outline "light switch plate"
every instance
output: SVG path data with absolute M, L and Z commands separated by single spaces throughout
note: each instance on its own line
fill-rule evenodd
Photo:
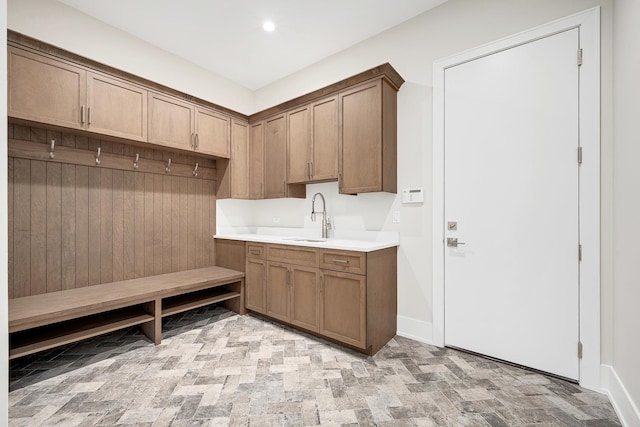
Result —
M 401 223 L 400 222 L 400 211 L 393 211 L 392 214 L 392 223 L 397 224 Z

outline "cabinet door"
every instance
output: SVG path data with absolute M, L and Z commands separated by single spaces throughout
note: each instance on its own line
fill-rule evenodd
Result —
M 230 118 L 221 115 L 209 110 L 196 107 L 195 111 L 196 133 L 196 141 L 195 139 L 196 150 L 205 154 L 215 155 L 220 157 L 229 158 L 230 132 Z
M 265 294 L 266 276 L 266 262 L 263 260 L 251 258 L 247 258 L 246 263 L 245 290 L 245 304 L 248 309 L 261 313 L 266 313 L 266 298 Z
M 320 333 L 327 336 L 362 349 L 366 349 L 366 276 L 321 270 L 320 317 Z
M 194 143 L 194 106 L 178 99 L 150 92 L 148 104 L 149 111 L 148 126 L 149 137 L 148 142 L 174 148 L 186 150 L 192 150 Z
M 264 198 L 273 198 L 286 197 L 286 124 L 285 115 L 283 114 L 276 117 L 265 120 L 264 141 L 264 151 L 265 183 Z
M 287 120 L 288 152 L 287 156 L 288 160 L 288 171 L 287 182 L 292 183 L 299 183 L 311 181 L 311 131 L 310 108 L 306 106 L 287 113 Z
M 230 198 L 247 199 L 250 197 L 249 192 L 249 126 L 245 123 L 233 120 L 231 126 L 230 168 L 231 190 Z
M 266 300 L 267 306 L 267 315 L 280 320 L 288 322 L 290 317 L 289 311 L 290 301 L 290 294 L 289 290 L 291 281 L 291 273 L 289 269 L 289 265 L 280 263 L 267 262 Z
M 264 134 L 264 126 L 263 122 L 251 125 L 250 144 L 250 199 L 262 199 L 264 196 L 264 142 L 263 138 Z
M 13 47 L 8 47 L 8 115 L 12 117 L 75 129 L 82 129 L 84 125 L 84 111 L 86 100 L 86 70 L 69 64 L 30 53 Z
M 109 77 L 100 74 L 88 72 L 88 98 L 87 129 L 102 134 L 145 142 L 147 141 L 147 99 L 148 93 L 146 89 Z
M 291 318 L 290 322 L 295 325 L 315 332 L 319 332 L 319 270 L 316 268 L 309 268 L 297 266 L 291 266 Z
M 341 113 L 340 156 L 340 177 L 339 188 L 341 193 L 348 194 L 356 194 L 362 192 L 369 192 L 382 191 L 382 103 L 381 80 L 365 84 L 340 94 Z
M 314 103 L 311 107 L 312 113 L 312 152 L 310 168 L 311 181 L 321 181 L 334 180 L 338 178 L 338 148 L 339 132 L 338 101 L 337 96 Z

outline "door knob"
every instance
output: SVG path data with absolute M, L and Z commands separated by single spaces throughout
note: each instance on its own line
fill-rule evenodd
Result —
M 466 243 L 460 242 L 459 243 L 458 238 L 454 238 L 451 237 L 447 238 L 447 246 L 450 247 L 458 247 L 459 245 L 463 245 Z

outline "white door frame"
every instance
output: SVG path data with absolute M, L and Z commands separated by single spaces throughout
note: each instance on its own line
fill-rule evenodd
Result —
M 445 229 L 444 206 L 444 81 L 445 69 L 493 53 L 576 27 L 580 28 L 580 46 L 583 51 L 583 64 L 580 70 L 579 132 L 584 161 L 580 167 L 579 210 L 580 236 L 582 247 L 582 260 L 580 264 L 579 313 L 580 340 L 583 345 L 583 356 L 580 362 L 580 385 L 600 392 L 600 8 L 596 7 L 461 53 L 434 62 L 433 77 L 433 121 L 433 310 L 433 345 L 444 346 L 444 262 L 445 258 L 444 235 Z

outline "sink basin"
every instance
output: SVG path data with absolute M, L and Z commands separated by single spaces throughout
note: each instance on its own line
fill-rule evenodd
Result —
M 323 242 L 327 241 L 327 239 L 301 238 L 294 237 L 292 238 L 285 238 L 284 240 L 292 241 L 305 242 Z

